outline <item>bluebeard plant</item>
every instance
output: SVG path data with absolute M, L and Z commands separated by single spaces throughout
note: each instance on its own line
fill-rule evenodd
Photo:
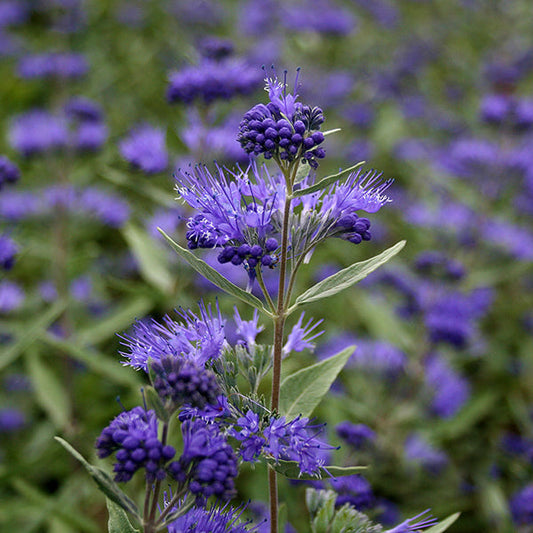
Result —
M 287 318 L 304 303 L 335 293 L 361 279 L 350 272 L 360 268 L 360 263 L 331 275 L 295 299 L 296 275 L 303 263 L 310 261 L 315 247 L 332 237 L 358 245 L 372 238 L 370 220 L 363 213 L 374 214 L 392 200 L 385 194 L 393 181 L 383 180 L 378 172 L 352 168 L 321 180 L 315 176 L 321 160 L 325 157 L 322 109 L 300 103 L 297 94 L 289 94 L 285 76 L 283 82 L 274 77 L 265 80 L 270 103 L 255 105 L 241 120 L 236 137 L 249 162 L 231 169 L 216 164 L 213 171 L 204 165 L 179 169 L 175 174 L 177 194 L 194 211 L 186 217 L 183 210 L 156 212 L 156 219 L 175 229 L 183 217 L 188 250 L 166 236 L 175 250 L 212 283 L 256 307 L 251 318 L 235 309 L 233 330 L 218 308 L 199 303 L 199 312 L 177 309 L 178 318 L 136 320 L 131 330 L 121 336 L 123 364 L 143 373 L 150 384 L 144 388 L 144 405 L 120 413 L 100 434 L 95 445 L 100 458 L 114 456 L 115 482 L 128 483 L 140 469 L 145 476 L 146 490 L 143 513 L 115 486 L 111 487 L 115 504 L 132 515 L 145 532 L 240 532 L 266 530 L 278 533 L 277 472 L 293 479 L 329 479 L 335 491 L 338 518 L 347 528 L 364 524 L 366 533 L 383 530 L 353 508 L 368 509 L 376 503 L 370 484 L 351 467 L 344 469 L 328 464 L 333 450 L 338 449 L 325 440 L 323 425 L 310 416 L 348 359 L 357 360 L 353 345 L 332 357 L 287 377 L 281 384 L 281 362 L 292 354 L 314 349 L 322 320 L 312 320 L 301 312 L 289 331 Z M 172 75 L 167 95 L 170 102 L 201 100 L 204 104 L 250 91 L 256 80 L 229 59 L 232 43 L 213 40 L 200 43 L 203 63 Z M 246 462 L 267 464 L 270 505 L 270 518 L 262 525 L 239 520 L 246 509 L 220 505 L 236 496 L 239 467 Z M 119 145 L 124 159 L 147 173 L 163 171 L 168 163 L 162 132 L 147 128 L 133 133 Z M 46 205 L 68 210 L 74 205 L 93 206 L 105 204 L 96 191 L 59 187 L 46 190 Z M 237 287 L 189 250 L 216 250 L 219 265 L 229 264 L 247 272 L 249 292 L 258 286 L 260 299 Z M 377 436 L 368 426 L 345 423 L 337 428 L 338 435 L 357 451 L 371 446 Z M 79 98 L 67 104 L 66 114 L 87 123 L 102 120 L 98 108 Z M 383 345 L 376 370 L 403 370 L 404 353 Z M 436 521 L 422 514 L 397 526 L 393 533 L 430 527 Z M 259 321 L 259 311 L 273 320 L 274 334 L 273 344 L 260 344 L 258 340 L 266 327 Z M 401 243 L 370 263 L 368 273 L 399 251 Z M 262 381 L 272 373 L 270 405 L 265 400 Z M 179 446 L 169 445 L 174 424 L 180 424 Z M 265 273 L 274 271 L 277 283 L 267 288 Z M 312 496 L 311 515 L 316 512 L 323 496 Z M 256 160 L 261 157 L 277 164 L 277 171 Z M 377 366 L 370 355 L 360 366 Z M 338 17 L 335 27 L 339 31 L 341 11 L 329 15 Z M 167 483 L 173 488 L 161 494 Z M 376 353 L 375 345 L 366 349 Z

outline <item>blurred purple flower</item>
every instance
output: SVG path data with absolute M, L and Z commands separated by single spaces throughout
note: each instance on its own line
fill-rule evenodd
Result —
M 163 130 L 149 125 L 141 125 L 132 130 L 127 137 L 122 140 L 119 145 L 119 149 L 122 157 L 134 167 L 148 174 L 154 174 L 164 171 L 168 166 L 168 155 L 165 144 L 165 134 Z
M 25 295 L 23 291 L 17 283 L 6 280 L 0 281 L 0 313 L 8 313 L 19 308 L 23 303 Z
M 89 67 L 85 58 L 82 54 L 74 53 L 43 53 L 23 57 L 20 61 L 18 67 L 18 72 L 21 77 L 25 79 L 35 79 L 56 77 L 59 78 L 78 78 L 84 76 L 87 72 Z

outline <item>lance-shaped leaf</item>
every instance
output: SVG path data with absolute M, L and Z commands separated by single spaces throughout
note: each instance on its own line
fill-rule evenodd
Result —
M 152 240 L 146 232 L 132 224 L 128 224 L 123 228 L 122 233 L 139 264 L 142 275 L 148 283 L 160 290 L 164 294 L 171 292 L 174 282 L 173 278 L 169 272 L 165 267 L 165 258 L 164 254 L 165 250 Z
M 297 298 L 294 305 L 289 308 L 288 313 L 292 312 L 300 306 L 331 296 L 338 293 L 351 286 L 365 277 L 395 256 L 405 245 L 406 241 L 400 241 L 395 245 L 376 256 L 364 261 L 356 263 L 330 276 L 312 287 L 299 296 Z
M 192 253 L 179 245 L 160 228 L 157 228 L 166 239 L 174 250 L 195 270 L 218 287 L 227 293 L 237 298 L 251 306 L 256 308 L 266 314 L 272 316 L 270 312 L 265 308 L 259 299 L 235 285 L 202 260 L 197 257 Z
M 309 417 L 327 392 L 331 385 L 354 351 L 356 346 L 350 346 L 333 356 L 294 373 L 285 378 L 282 382 L 280 388 L 280 414 L 286 416 L 287 420 L 292 420 L 298 416 Z
M 50 366 L 41 359 L 37 350 L 30 348 L 26 354 L 26 359 L 27 369 L 35 388 L 36 397 L 39 404 L 48 415 L 56 428 L 65 428 L 68 424 L 71 407 L 71 403 L 63 382 L 59 379 Z
M 137 508 L 135 502 L 128 497 L 118 486 L 110 476 L 103 470 L 88 463 L 86 459 L 65 440 L 56 436 L 55 439 L 72 455 L 79 461 L 80 461 L 97 484 L 100 490 L 111 500 L 121 508 L 132 514 L 140 521 L 140 516 Z
M 451 515 L 444 520 L 429 529 L 425 530 L 425 533 L 441 533 L 447 530 L 459 517 L 461 513 L 456 513 Z
M 8 366 L 12 363 L 49 327 L 66 308 L 66 301 L 59 300 L 37 318 L 29 323 L 24 324 L 24 334 L 20 336 L 14 344 L 3 350 L 2 356 L 0 360 L 0 371 Z
M 352 171 L 361 166 L 366 162 L 362 161 L 350 167 L 342 170 L 335 174 L 322 179 L 321 181 L 304 189 L 301 189 L 293 192 L 293 197 L 297 197 L 302 196 L 320 191 L 336 182 L 345 174 Z
M 131 524 L 125 511 L 110 499 L 106 499 L 106 502 L 109 514 L 108 525 L 108 533 L 139 533 L 139 530 L 134 528 Z
M 301 473 L 299 465 L 296 461 L 275 460 L 274 458 L 267 458 L 267 463 L 277 472 L 290 479 L 309 480 L 324 479 L 328 479 L 356 474 L 367 468 L 366 466 L 354 466 L 346 467 L 332 466 L 322 467 L 317 475 L 312 475 L 305 473 Z

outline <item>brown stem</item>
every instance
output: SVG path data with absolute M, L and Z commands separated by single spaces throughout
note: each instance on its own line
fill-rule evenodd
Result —
M 278 290 L 277 311 L 274 326 L 273 372 L 272 382 L 271 409 L 273 413 L 278 410 L 279 404 L 283 339 L 285 320 L 285 285 L 287 264 L 288 240 L 289 229 L 288 224 L 290 212 L 290 206 L 292 198 L 292 183 L 290 177 L 286 180 L 287 190 L 287 194 L 285 202 L 282 230 L 282 239 L 280 255 L 280 265 Z M 278 533 L 278 496 L 276 472 L 271 468 L 269 468 L 270 519 L 271 523 L 270 529 L 271 533 Z

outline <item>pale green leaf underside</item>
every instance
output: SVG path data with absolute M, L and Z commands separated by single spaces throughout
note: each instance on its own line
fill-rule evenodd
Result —
M 182 247 L 178 244 L 159 227 L 158 229 L 178 255 L 182 258 L 195 270 L 218 287 L 227 293 L 256 308 L 271 317 L 271 315 L 259 299 L 235 285 L 202 260 L 197 257 L 191 252 Z
M 304 189 L 298 190 L 293 192 L 293 196 L 296 197 L 302 196 L 320 191 L 336 182 L 345 174 L 352 171 L 361 166 L 366 162 L 362 161 L 348 168 L 344 169 L 333 175 L 327 177 L 323 179 L 317 183 L 308 187 Z
M 441 533 L 447 530 L 459 517 L 461 513 L 456 513 L 451 515 L 442 521 L 438 524 L 426 530 L 425 529 L 425 533 Z
M 294 373 L 286 377 L 281 384 L 280 391 L 280 414 L 291 420 L 298 416 L 309 417 L 328 391 L 331 385 L 350 357 L 356 346 L 350 346 L 333 356 Z
M 115 503 L 109 499 L 106 499 L 106 502 L 109 514 L 108 527 L 108 533 L 139 533 L 139 530 L 134 528 L 131 524 L 125 511 Z
M 357 474 L 366 469 L 366 466 L 352 466 L 348 467 L 328 466 L 321 468 L 319 475 L 313 475 L 301 473 L 297 461 L 291 461 L 277 460 L 270 458 L 266 460 L 270 466 L 279 473 L 290 479 L 308 480 L 315 479 L 328 479 L 356 474 Z
M 122 233 L 129 247 L 138 261 L 142 275 L 149 283 L 165 294 L 171 292 L 174 282 L 173 278 L 169 272 L 165 267 L 165 258 L 162 249 L 151 239 L 147 233 L 134 225 L 130 223 L 123 228 Z
M 336 273 L 315 285 L 296 298 L 295 304 L 289 309 L 289 313 L 293 311 L 298 307 L 336 294 L 351 286 L 357 282 L 363 279 L 372 272 L 388 261 L 400 251 L 405 245 L 406 241 L 403 240 L 380 254 L 367 260 L 356 263 Z

